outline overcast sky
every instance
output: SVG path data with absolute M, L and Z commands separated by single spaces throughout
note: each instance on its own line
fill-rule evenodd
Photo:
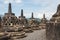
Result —
M 5 14 L 8 10 L 8 3 L 10 2 L 12 4 L 12 8 L 13 14 L 14 12 L 16 16 L 20 16 L 21 9 L 25 10 L 24 11 L 24 16 L 26 16 L 26 18 L 30 18 L 31 16 L 32 11 L 34 13 L 34 17 L 39 18 L 41 19 L 44 13 L 46 14 L 46 18 L 48 19 L 52 18 L 51 17 L 56 11 L 58 4 L 60 4 L 60 0 L 0 0 L 0 14 L 3 15 L 4 15 L 4 12 Z

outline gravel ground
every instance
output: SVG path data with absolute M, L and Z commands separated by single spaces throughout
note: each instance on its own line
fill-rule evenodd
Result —
M 46 33 L 45 29 L 41 29 L 43 30 L 37 30 L 32 33 L 26 33 L 27 37 L 19 39 L 14 39 L 17 40 L 46 40 L 46 34 L 44 33 Z

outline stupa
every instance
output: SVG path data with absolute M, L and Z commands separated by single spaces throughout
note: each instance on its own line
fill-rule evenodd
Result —
M 27 33 L 32 32 L 33 32 L 31 29 L 31 28 L 28 23 L 28 21 L 23 14 L 23 9 L 21 9 L 21 17 L 20 15 L 18 19 L 19 21 L 19 26 L 20 24 L 22 28 L 23 26 L 23 31 Z
M 40 29 L 38 25 L 38 21 L 36 20 L 35 19 L 33 15 L 33 11 L 32 14 L 32 15 L 29 21 L 29 25 L 31 26 L 33 30 L 37 30 Z
M 3 15 L 3 21 L 4 25 L 11 26 L 11 24 L 14 25 L 16 24 L 17 18 L 14 13 L 12 13 L 11 3 L 9 3 L 8 9 L 8 13 L 5 13 L 4 17 Z
M 39 25 L 39 26 L 41 29 L 45 29 L 46 28 L 46 24 L 47 20 L 45 17 L 45 14 L 44 14 L 42 19 L 41 20 L 41 21 Z
M 46 32 L 47 40 L 60 40 L 60 30 L 59 32 L 60 28 L 60 3 L 57 8 L 57 12 L 54 14 L 50 20 L 50 22 L 48 22 L 46 28 Z
M 11 38 L 13 38 L 14 39 L 15 38 L 19 38 L 27 36 L 25 35 L 25 31 L 24 33 L 23 31 L 20 27 L 20 25 L 16 22 L 18 22 L 18 18 L 16 17 L 14 13 L 12 13 L 11 3 L 9 3 L 8 9 L 8 13 L 5 13 L 5 14 L 2 19 L 3 23 L 4 27 L 3 25 L 3 30 L 4 32 L 8 32 L 8 34 L 11 34 Z M 17 24 L 18 24 L 18 25 L 17 26 Z

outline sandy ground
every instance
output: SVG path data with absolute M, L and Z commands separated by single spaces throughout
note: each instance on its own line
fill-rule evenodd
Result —
M 19 39 L 14 39 L 17 40 L 46 40 L 46 33 L 45 29 L 41 29 L 43 30 L 36 30 L 32 33 L 26 33 L 27 37 Z

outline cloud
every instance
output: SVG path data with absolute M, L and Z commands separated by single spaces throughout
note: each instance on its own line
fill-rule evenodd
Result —
M 32 0 L 33 4 L 40 5 L 44 5 L 42 6 L 47 5 L 53 2 L 53 0 Z
M 13 3 L 15 1 L 13 0 L 5 0 L 4 3 Z
M 4 3 L 22 3 L 22 0 L 5 0 Z
M 15 0 L 16 3 L 22 3 L 22 0 Z
M 17 6 L 21 7 L 21 8 L 25 8 L 29 10 L 24 10 L 25 11 L 24 13 L 26 13 L 24 14 L 26 17 L 31 17 L 31 12 L 33 12 L 34 13 L 34 16 L 35 18 L 42 18 L 44 13 L 46 14 L 46 17 L 47 19 L 50 19 L 52 16 L 56 12 L 57 6 L 58 4 L 60 4 L 60 0 L 28 0 L 28 1 L 25 0 L 23 1 L 22 0 L 4 0 L 4 3 L 9 3 L 10 1 L 11 3 L 21 3 L 24 4 L 23 6 L 14 4 Z M 36 11 L 31 11 L 36 9 Z M 28 9 L 29 7 L 31 10 Z M 17 13 L 16 13 L 16 16 L 17 16 Z M 17 10 L 16 12 L 18 12 Z M 26 2 L 24 3 L 24 2 Z M 23 2 L 23 3 L 22 2 Z M 37 6 L 36 5 L 37 5 Z M 17 8 L 17 7 L 16 7 Z M 26 12 L 27 11 L 27 12 Z M 19 14 L 18 14 L 19 15 Z
M 9 1 L 7 0 L 5 0 L 4 3 L 9 3 Z
M 41 10 L 41 9 L 38 10 L 37 11 L 31 11 L 31 10 L 28 10 L 28 11 L 26 10 L 26 11 L 24 10 L 25 11 L 24 14 L 27 18 L 30 18 L 31 17 L 32 12 L 34 13 L 34 16 L 35 18 L 40 18 L 40 19 L 43 18 L 43 14 L 45 14 L 47 19 L 50 19 L 55 12 L 55 11 L 49 11 L 48 9 L 47 10 Z M 27 12 L 26 11 L 27 11 Z
M 39 17 L 42 18 L 44 13 L 46 14 L 46 17 L 47 19 L 50 19 L 54 13 L 54 15 L 57 9 L 57 5 L 60 4 L 60 0 L 32 0 L 32 2 L 34 5 L 40 5 L 40 8 L 43 8 L 43 9 L 39 9 L 39 11 L 35 11 L 36 13 L 35 13 L 35 17 Z M 36 16 L 36 14 L 39 16 Z M 45 12 L 43 13 L 43 12 Z M 40 12 L 39 12 L 40 11 Z M 38 13 L 38 14 L 37 14 Z

